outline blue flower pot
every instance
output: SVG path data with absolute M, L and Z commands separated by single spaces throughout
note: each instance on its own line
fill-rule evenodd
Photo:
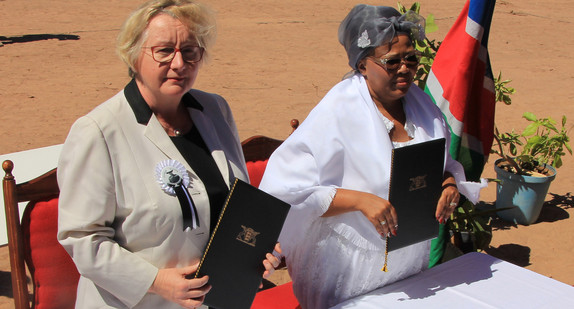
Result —
M 515 207 L 511 209 L 498 211 L 497 214 L 502 219 L 513 222 L 517 224 L 528 225 L 533 223 L 538 219 L 551 182 L 555 179 L 556 171 L 552 166 L 546 165 L 549 170 L 551 175 L 546 177 L 524 176 L 508 172 L 498 167 L 497 163 L 502 160 L 500 159 L 495 162 L 494 167 L 497 177 L 502 182 L 497 184 L 497 190 L 495 208 Z

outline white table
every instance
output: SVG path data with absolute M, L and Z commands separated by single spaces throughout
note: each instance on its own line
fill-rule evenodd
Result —
M 57 166 L 57 162 L 63 145 L 60 144 L 56 145 L 18 152 L 5 154 L 0 155 L 0 164 L 5 160 L 12 160 L 14 164 L 14 169 L 12 173 L 16 180 L 16 183 L 21 183 L 30 180 L 47 172 Z M 1 207 L 0 212 L 0 246 L 6 245 L 8 241 L 3 195 L 4 194 L 0 193 L 0 203 Z M 20 203 L 20 219 L 24 210 L 25 203 Z M 1 179 L 5 176 L 4 171 L 0 169 Z
M 488 255 L 474 252 L 469 253 L 416 275 L 339 304 L 331 309 L 338 309 L 359 308 L 363 309 L 400 308 L 496 308 L 574 308 L 574 287 Z

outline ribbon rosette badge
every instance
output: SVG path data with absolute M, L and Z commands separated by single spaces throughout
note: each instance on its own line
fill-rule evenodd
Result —
M 181 186 L 186 189 L 189 186 L 190 180 L 189 176 L 184 166 L 179 162 L 175 160 L 164 160 L 157 164 L 156 169 L 156 173 L 157 179 L 163 191 L 172 196 L 177 195 L 174 188 Z
M 177 196 L 181 207 L 183 218 L 183 224 L 184 230 L 188 228 L 193 229 L 198 228 L 200 224 L 197 210 L 187 189 L 190 183 L 190 179 L 184 165 L 175 160 L 163 160 L 156 167 L 156 172 L 157 180 L 161 186 L 162 190 L 166 193 L 172 196 Z

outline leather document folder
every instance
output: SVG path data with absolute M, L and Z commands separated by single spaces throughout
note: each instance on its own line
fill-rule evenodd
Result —
M 259 288 L 265 269 L 263 265 L 266 254 L 273 251 L 289 209 L 290 205 L 243 181 L 236 179 L 231 189 L 221 213 L 217 224 L 213 231 L 195 276 L 200 277 L 209 275 L 209 284 L 213 287 L 206 296 L 204 304 L 212 308 L 220 309 L 235 308 L 240 309 L 244 308 L 249 309 Z
M 389 200 L 397 212 L 398 224 L 397 236 L 390 236 L 388 244 L 388 252 L 397 249 L 425 240 L 437 238 L 439 230 L 439 224 L 435 216 L 437 204 L 442 190 L 443 172 L 445 149 L 445 138 L 438 139 L 393 149 Z

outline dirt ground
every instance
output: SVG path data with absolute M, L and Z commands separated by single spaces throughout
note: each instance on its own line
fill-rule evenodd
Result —
M 116 35 L 123 21 L 141 0 L 78 1 L 0 0 L 0 84 L 0 154 L 4 154 L 63 143 L 73 121 L 122 89 L 129 80 L 126 68 L 115 54 L 114 45 Z M 344 50 L 337 41 L 337 26 L 354 4 L 362 3 L 355 0 L 309 1 L 300 0 L 272 1 L 204 0 L 217 14 L 219 36 L 212 58 L 201 70 L 195 88 L 223 95 L 231 104 L 242 140 L 257 133 L 283 139 L 290 133 L 289 121 L 294 117 L 302 121 L 317 102 L 349 70 Z M 489 48 L 494 75 L 501 71 L 517 91 L 510 106 L 499 104 L 496 113 L 496 123 L 502 131 L 523 128 L 526 122 L 520 116 L 527 111 L 559 119 L 565 114 L 574 125 L 574 88 L 573 57 L 567 55 L 573 48 L 574 27 L 570 18 L 574 12 L 574 2 L 565 0 L 513 0 L 497 2 L 491 29 Z M 539 222 L 528 226 L 517 226 L 496 220 L 493 242 L 488 253 L 568 284 L 574 284 L 574 225 L 571 220 L 574 204 L 570 195 L 574 181 L 574 157 L 567 156 L 552 186 Z M 432 39 L 442 40 L 462 8 L 465 0 L 421 0 L 421 15 L 433 14 L 439 30 L 427 35 Z M 0 308 L 12 308 L 7 250 L 0 247 Z M 494 202 L 495 188 L 492 183 L 483 193 L 481 200 L 486 204 Z M 485 168 L 484 177 L 494 177 L 491 161 Z M 396 6 L 395 2 L 365 1 L 369 4 Z M 412 1 L 402 3 L 410 7 Z

